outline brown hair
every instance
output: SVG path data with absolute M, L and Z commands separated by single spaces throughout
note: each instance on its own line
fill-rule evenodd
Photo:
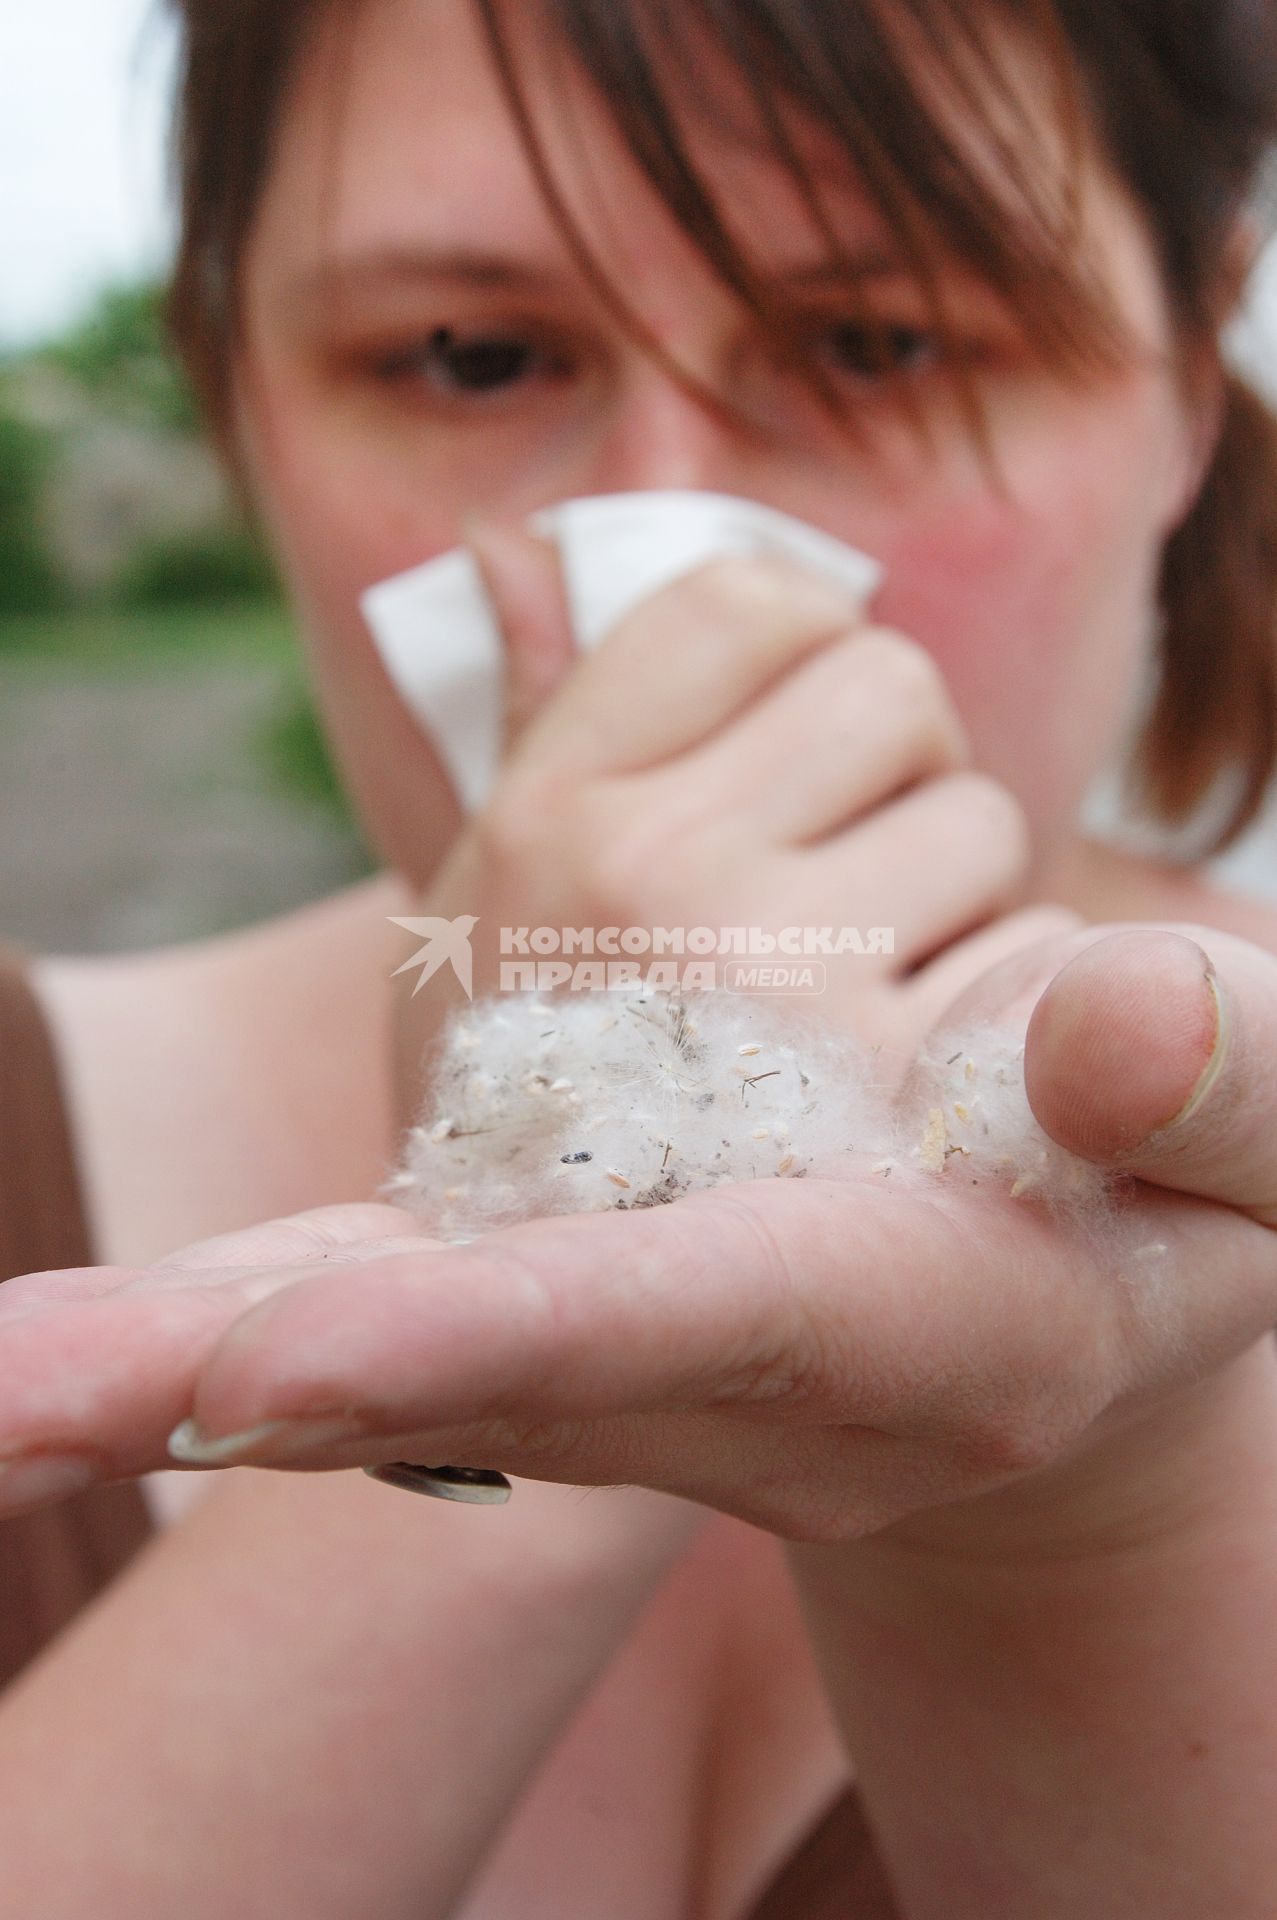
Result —
M 547 161 L 510 27 L 512 17 L 585 69 L 644 174 L 719 277 L 749 309 L 780 356 L 794 358 L 785 321 L 690 153 L 678 107 L 709 114 L 715 103 L 677 75 L 704 75 L 696 44 L 707 35 L 728 55 L 760 127 L 835 254 L 838 249 L 817 178 L 799 155 L 786 106 L 834 138 L 897 236 L 943 333 L 948 324 L 937 266 L 946 256 L 973 270 L 1005 302 L 1049 367 L 1080 380 L 1122 356 L 1123 334 L 1081 245 L 1076 197 L 1016 158 L 1041 137 L 1014 74 L 1000 65 L 997 49 L 1023 42 L 1048 59 L 1062 131 L 1073 159 L 1096 140 L 1144 219 L 1162 269 L 1181 371 L 1191 392 L 1223 394 L 1215 451 L 1193 508 L 1165 544 L 1158 589 L 1162 623 L 1159 693 L 1129 770 L 1127 798 L 1172 826 L 1191 819 L 1222 779 L 1234 783 L 1226 815 L 1201 852 L 1221 851 L 1256 817 L 1277 764 L 1277 418 L 1220 357 L 1220 333 L 1240 286 L 1235 264 L 1240 217 L 1255 205 L 1264 160 L 1277 135 L 1277 0 L 791 0 L 518 0 L 473 0 L 541 190 L 581 268 L 620 319 L 683 385 L 696 385 L 644 330 L 577 233 Z M 176 339 L 223 446 L 229 442 L 228 395 L 239 320 L 238 271 L 293 73 L 308 35 L 340 0 L 169 0 L 184 28 L 184 58 L 174 140 L 181 186 L 181 242 L 169 309 Z M 956 375 L 974 432 L 983 433 L 978 396 L 960 372 Z M 837 404 L 814 365 L 799 368 L 831 407 Z M 701 391 L 707 406 L 731 410 L 721 396 Z

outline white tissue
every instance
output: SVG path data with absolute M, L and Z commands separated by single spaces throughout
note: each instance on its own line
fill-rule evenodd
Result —
M 652 491 L 569 499 L 530 517 L 529 527 L 558 544 L 574 638 L 579 649 L 592 649 L 623 616 L 650 594 L 713 557 L 730 553 L 781 553 L 832 577 L 863 605 L 879 584 L 882 569 L 863 553 L 799 520 L 748 500 L 701 491 Z M 489 794 L 499 761 L 503 662 L 502 633 L 469 550 L 459 549 L 366 590 L 361 606 L 391 680 L 433 740 L 465 810 L 474 810 Z
M 1040 1129 L 1024 1093 L 1022 1038 L 989 1024 L 936 1034 L 901 1091 L 889 1092 L 869 1050 L 849 1036 L 800 1021 L 776 1003 L 717 990 L 686 994 L 644 986 L 549 995 L 511 991 L 456 1012 L 445 1030 L 427 1107 L 384 1191 L 443 1239 L 466 1240 L 490 1229 L 545 1215 L 652 1206 L 732 1180 L 871 1175 L 986 1185 L 1066 1220 L 1094 1244 L 1116 1248 L 1123 1239 L 1125 1178 L 1067 1152 Z

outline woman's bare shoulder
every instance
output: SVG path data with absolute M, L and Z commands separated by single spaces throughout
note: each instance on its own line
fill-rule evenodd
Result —
M 270 921 L 201 941 L 109 956 L 46 955 L 34 963 L 32 979 L 53 1030 L 99 1259 L 140 1264 L 191 1240 L 328 1200 L 367 1198 L 383 1175 L 390 1137 L 388 1048 L 385 1044 L 388 914 L 404 910 L 403 886 L 393 875 L 381 874 Z

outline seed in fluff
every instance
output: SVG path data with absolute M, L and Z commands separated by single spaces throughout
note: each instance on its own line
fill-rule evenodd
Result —
M 942 1109 L 930 1108 L 928 1114 L 927 1124 L 918 1153 L 923 1166 L 933 1171 L 941 1171 L 944 1165 L 947 1134 Z
M 872 1167 L 874 1184 L 940 1178 L 963 1188 L 1015 1190 L 1017 1204 L 1040 1200 L 1104 1231 L 1126 1191 L 1104 1185 L 1104 1170 L 1076 1163 L 1036 1128 L 1024 1094 L 1021 1035 L 1013 1031 L 946 1035 L 918 1061 L 918 1082 L 897 1108 L 879 1087 L 866 1049 L 835 1033 L 803 1035 L 801 1054 L 789 1045 L 782 1010 L 750 1013 L 729 995 L 699 994 L 694 1024 L 659 998 L 630 1007 L 627 995 L 566 995 L 558 1007 L 517 995 L 467 1010 L 464 1041 L 454 1042 L 435 1075 L 431 1104 L 409 1135 L 404 1172 L 392 1176 L 393 1197 L 421 1214 L 438 1216 L 451 1238 L 553 1213 L 653 1205 L 730 1180 L 820 1171 L 820 1179 L 857 1178 L 856 1166 Z M 1138 1255 L 1140 1242 L 1157 1243 L 1147 1229 L 1134 1232 L 1123 1262 L 1131 1279 L 1152 1272 L 1160 1254 Z

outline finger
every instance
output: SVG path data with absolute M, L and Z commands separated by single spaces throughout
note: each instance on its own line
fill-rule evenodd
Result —
M 987 1250 L 980 1249 L 978 1276 L 966 1283 L 945 1207 L 919 1204 L 919 1191 L 935 1202 L 939 1187 L 901 1169 L 894 1185 L 865 1173 L 849 1181 L 750 1182 L 692 1197 L 665 1208 L 535 1221 L 431 1258 L 374 1259 L 355 1276 L 315 1276 L 251 1310 L 229 1331 L 201 1370 L 194 1410 L 200 1434 L 214 1438 L 276 1420 L 323 1421 L 346 1409 L 362 1433 L 448 1432 L 480 1422 L 562 1423 L 717 1408 L 767 1423 L 892 1422 L 919 1418 L 939 1397 L 947 1339 L 961 1341 L 996 1371 L 1014 1319 L 989 1283 Z M 1015 1282 L 1049 1294 L 1052 1273 L 1035 1271 L 1032 1250 L 1072 1275 L 1066 1298 L 1078 1302 L 1075 1246 L 1062 1251 L 1028 1209 L 1011 1208 L 1006 1230 Z M 919 1280 L 927 1298 L 928 1348 L 918 1346 Z M 1083 1345 L 1098 1336 L 1094 1316 L 1078 1315 L 1088 1328 Z
M 201 1361 L 253 1299 L 251 1288 L 239 1289 L 233 1270 L 220 1285 L 147 1288 L 141 1275 L 90 1269 L 89 1286 L 109 1282 L 102 1291 L 75 1301 L 63 1298 L 57 1310 L 27 1311 L 0 1323 L 0 1359 L 6 1383 L 0 1419 L 0 1460 L 69 1456 L 89 1463 L 100 1478 L 131 1476 L 174 1464 L 166 1453 L 166 1436 L 187 1407 Z M 5 1476 L 0 1475 L 0 1510 L 11 1510 L 5 1498 Z
M 971 759 L 967 737 L 933 661 L 919 646 L 889 630 L 868 628 L 834 640 L 793 668 L 725 731 L 680 761 L 679 770 L 705 802 L 736 817 L 757 816 L 772 843 L 808 843 L 839 828 L 909 784 L 956 770 Z
M 1277 1082 L 1270 1065 L 1277 1052 L 1277 959 L 1248 942 L 1206 927 L 1184 925 L 1111 930 L 1071 960 L 1048 985 L 1032 1015 L 1026 1037 L 1025 1087 L 1040 1124 L 1062 1144 L 1094 1160 L 1118 1163 L 1150 1182 L 1238 1206 L 1265 1224 L 1277 1226 Z
M 845 590 L 782 558 L 733 556 L 710 561 L 645 599 L 581 662 L 548 711 L 526 731 L 522 753 L 527 765 L 583 773 L 634 770 L 663 761 L 710 735 L 787 668 L 860 622 L 859 604 Z
M 840 1502 L 873 1514 L 889 1486 L 895 1501 L 1002 1483 L 1053 1457 L 1127 1390 L 1157 1391 L 1185 1360 L 1207 1369 L 1249 1347 L 1274 1315 L 1273 1237 L 1246 1219 L 1150 1189 L 1138 1225 L 1160 1251 L 1151 1308 L 1138 1264 L 1126 1273 L 1033 1208 L 992 1190 L 896 1170 L 903 1178 L 752 1182 L 645 1212 L 575 1216 L 507 1230 L 431 1259 L 376 1259 L 357 1275 L 315 1277 L 250 1311 L 223 1336 L 201 1370 L 193 1400 L 199 1433 L 223 1461 L 322 1469 L 394 1459 L 450 1462 L 587 1484 L 633 1479 L 737 1512 L 744 1500 Z M 824 1449 L 848 1450 L 834 1478 L 794 1470 Z M 770 1431 L 777 1447 L 730 1445 L 745 1428 Z M 902 1486 L 898 1440 L 912 1445 L 913 1481 Z M 1222 1283 L 1203 1291 L 1199 1276 L 1208 1262 Z
M 401 1208 L 377 1203 L 356 1203 L 303 1212 L 197 1242 L 143 1268 L 111 1266 L 45 1271 L 15 1276 L 0 1285 L 0 1322 L 7 1322 L 31 1312 L 79 1303 L 124 1291 L 142 1292 L 189 1285 L 188 1274 L 207 1270 L 211 1282 L 223 1282 L 240 1272 L 257 1274 L 262 1288 L 266 1269 L 278 1268 L 284 1285 L 290 1268 L 319 1260 L 364 1257 L 372 1246 L 407 1237 L 421 1245 L 412 1217 Z
M 261 1267 L 316 1260 L 331 1252 L 412 1232 L 412 1218 L 400 1207 L 370 1201 L 310 1209 L 196 1242 L 172 1253 L 152 1265 L 166 1269 L 196 1270 L 204 1268 Z
M 1018 805 L 1006 790 L 981 772 L 963 771 L 926 782 L 885 805 L 838 836 L 794 855 L 791 863 L 808 898 L 853 901 L 858 923 L 893 929 L 892 973 L 901 973 L 986 920 L 1013 908 L 1022 889 L 1029 856 L 1027 827 Z
M 319 1211 L 196 1246 L 169 1262 L 148 1268 L 87 1268 L 21 1276 L 0 1289 L 0 1359 L 6 1387 L 0 1409 L 0 1461 L 29 1453 L 79 1456 L 91 1460 L 100 1476 L 119 1477 L 172 1466 L 166 1438 L 189 1407 L 195 1372 L 221 1334 L 253 1304 L 314 1274 L 358 1265 L 389 1251 L 421 1258 L 438 1244 L 416 1233 L 411 1217 L 397 1208 L 352 1206 Z M 276 1262 L 267 1268 L 233 1262 L 230 1256 L 265 1250 Z M 0 1510 L 4 1505 L 4 1482 L 0 1475 Z
M 503 750 L 505 754 L 532 718 L 570 671 L 576 656 L 570 614 L 557 547 L 523 528 L 473 514 L 465 522 L 465 537 L 497 615 L 504 643 Z

